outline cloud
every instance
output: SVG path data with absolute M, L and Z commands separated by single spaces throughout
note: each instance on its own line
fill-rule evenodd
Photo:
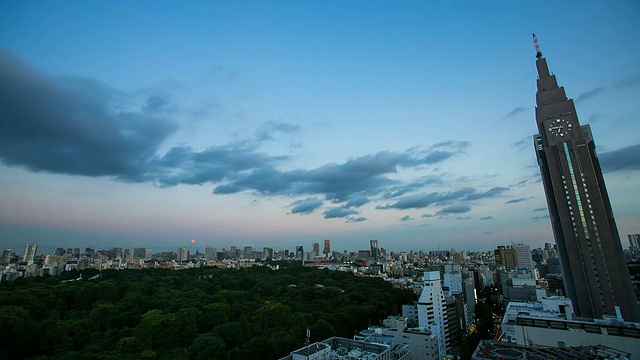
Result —
M 0 50 L 0 124 L 0 157 L 5 165 L 24 167 L 33 171 L 44 171 L 63 174 L 91 176 L 115 176 L 123 178 L 141 178 L 148 172 L 155 153 L 165 139 L 177 129 L 176 124 L 156 114 L 155 110 L 162 101 L 155 99 L 149 100 L 141 109 L 130 105 L 131 100 L 126 95 L 95 80 L 75 77 L 47 78 L 4 50 Z
M 382 205 L 378 205 L 376 209 L 397 209 L 401 210 L 413 208 L 423 208 L 432 205 L 440 205 L 449 203 L 455 201 L 472 201 L 490 197 L 497 197 L 509 189 L 505 187 L 495 187 L 484 192 L 480 192 L 473 188 L 469 187 L 449 192 L 436 192 L 420 194 L 405 197 L 392 204 Z
M 591 99 L 592 98 L 606 91 L 608 89 L 605 87 L 597 87 L 595 88 L 587 91 L 579 95 L 575 100 L 576 102 L 580 102 Z
M 352 207 L 359 207 L 364 205 L 370 202 L 370 198 L 369 200 L 366 196 L 357 195 L 354 195 L 347 200 L 344 206 L 345 207 L 347 208 Z
M 541 208 L 536 208 L 532 210 L 533 212 L 546 211 L 547 211 L 547 208 L 545 207 L 539 207 Z
M 635 75 L 628 76 L 616 82 L 614 86 L 619 89 L 631 88 L 632 87 L 640 86 L 640 74 L 633 74 Z
M 0 50 L 0 161 L 4 165 L 60 174 L 110 178 L 117 181 L 147 183 L 162 187 L 181 185 L 212 184 L 215 195 L 233 194 L 246 191 L 263 196 L 280 196 L 303 199 L 291 204 L 291 214 L 309 214 L 322 206 L 324 201 L 342 204 L 341 208 L 327 210 L 324 217 L 356 215 L 356 208 L 381 198 L 395 198 L 398 202 L 379 208 L 398 208 L 423 207 L 431 204 L 446 205 L 454 201 L 468 201 L 496 195 L 502 191 L 493 189 L 483 193 L 469 187 L 452 192 L 410 196 L 430 185 L 443 183 L 440 176 L 429 176 L 413 180 L 398 180 L 391 177 L 402 169 L 418 169 L 439 164 L 465 152 L 470 143 L 463 141 L 449 141 L 438 143 L 424 150 L 414 147 L 402 152 L 383 151 L 351 158 L 341 163 L 329 163 L 316 168 L 281 170 L 290 157 L 271 155 L 260 150 L 263 140 L 275 139 L 281 134 L 296 134 L 301 127 L 286 122 L 268 121 L 257 130 L 253 139 L 197 149 L 186 145 L 170 146 L 167 142 L 180 128 L 171 118 L 177 110 L 168 108 L 171 99 L 164 91 L 133 95 L 112 88 L 93 79 L 73 77 L 51 78 L 41 74 L 5 50 Z M 350 222 L 367 220 L 351 217 Z
M 508 112 L 503 118 L 504 119 L 510 118 L 515 116 L 528 110 L 526 109 L 528 108 L 519 106 L 520 107 L 517 107 Z
M 306 198 L 308 199 L 294 201 L 291 205 L 292 207 L 291 214 L 310 214 L 323 205 L 323 203 L 321 200 L 314 198 Z
M 259 141 L 270 140 L 274 140 L 277 133 L 288 134 L 293 134 L 298 133 L 301 129 L 300 125 L 283 122 L 267 121 L 256 131 L 256 137 Z
M 549 219 L 551 217 L 548 215 L 540 215 L 542 216 L 537 216 L 531 217 L 532 220 L 537 221 L 545 219 Z
M 345 202 L 354 201 L 362 203 L 363 199 L 362 193 L 373 195 L 387 191 L 390 187 L 402 184 L 398 181 L 391 179 L 384 175 L 397 173 L 399 168 L 411 168 L 438 163 L 460 152 L 467 146 L 463 142 L 452 146 L 445 156 L 440 155 L 445 151 L 433 148 L 427 151 L 421 152 L 414 148 L 403 152 L 392 152 L 384 151 L 373 154 L 352 158 L 341 164 L 332 163 L 308 170 L 299 169 L 287 171 L 280 171 L 270 165 L 252 172 L 234 174 L 234 178 L 229 183 L 218 186 L 213 191 L 217 194 L 228 194 L 248 190 L 252 190 L 264 195 L 283 195 L 290 196 L 323 194 L 327 200 L 334 202 Z M 265 162 L 278 159 L 264 158 Z
M 367 220 L 367 218 L 363 217 L 348 217 L 346 223 L 352 223 L 363 222 Z
M 413 220 L 409 215 L 407 215 L 403 216 L 401 219 L 400 217 L 400 221 L 404 222 L 408 221 Z
M 636 144 L 612 151 L 600 154 L 598 156 L 604 172 L 611 172 L 629 170 L 636 170 L 640 169 L 640 144 Z
M 359 212 L 353 209 L 349 209 L 343 208 L 337 207 L 339 208 L 333 208 L 326 210 L 323 214 L 325 219 L 336 218 L 341 218 L 346 217 L 350 215 L 354 215 L 359 213 Z
M 455 218 L 458 220 L 468 220 L 472 218 L 473 217 L 467 216 L 460 216 Z
M 460 214 L 465 213 L 471 211 L 471 207 L 465 204 L 456 204 L 454 205 L 448 206 L 436 212 L 437 217 L 438 216 L 444 216 L 452 214 Z
M 479 220 L 489 220 L 493 219 L 493 216 L 483 216 L 485 217 L 480 217 Z
M 509 200 L 504 204 L 510 204 L 519 203 L 527 200 L 532 199 L 535 197 L 533 196 L 529 196 L 531 197 L 523 198 L 518 198 Z

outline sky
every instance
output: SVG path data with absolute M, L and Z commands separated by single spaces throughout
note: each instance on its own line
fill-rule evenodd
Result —
M 330 239 L 332 251 L 367 249 L 372 238 L 389 251 L 452 249 L 482 251 L 520 241 L 534 248 L 554 240 L 532 142 L 536 86 L 535 53 L 531 34 L 535 32 L 550 69 L 575 103 L 580 123 L 591 125 L 624 248 L 628 247 L 627 234 L 640 232 L 640 101 L 640 3 L 633 1 L 589 2 L 525 1 L 143 1 L 0 1 L 0 247 L 22 251 L 25 243 L 37 243 L 42 254 L 58 247 L 145 247 L 154 250 L 228 248 L 232 245 L 291 249 Z

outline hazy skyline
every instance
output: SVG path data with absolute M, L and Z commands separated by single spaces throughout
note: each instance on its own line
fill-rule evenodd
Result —
M 242 246 L 285 248 L 331 239 L 332 249 L 366 249 L 371 238 L 388 250 L 485 249 L 522 240 L 533 248 L 553 240 L 533 146 L 536 69 L 531 33 L 535 31 L 550 68 L 576 105 L 580 122 L 591 125 L 624 248 L 627 234 L 640 232 L 640 143 L 637 138 L 640 89 L 639 5 L 631 1 L 580 4 L 548 2 L 429 2 L 339 1 L 308 2 L 45 1 L 27 2 L 0 2 L 0 244 L 21 252 L 27 242 L 44 247 L 142 247 L 164 249 Z

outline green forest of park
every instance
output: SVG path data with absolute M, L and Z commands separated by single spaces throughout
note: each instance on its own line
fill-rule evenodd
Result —
M 62 277 L 36 277 L 0 282 L 0 359 L 277 359 L 306 344 L 306 331 L 310 330 L 311 342 L 320 341 L 332 336 L 352 337 L 355 332 L 380 323 L 389 315 L 401 313 L 401 306 L 416 301 L 416 295 L 411 290 L 401 290 L 377 277 L 357 277 L 347 272 L 323 270 L 291 265 L 275 270 L 262 266 L 240 269 L 199 268 L 176 271 L 167 269 L 122 270 L 104 270 L 96 279 L 87 279 L 99 273 L 95 270 L 83 271 L 81 280 L 62 282 L 63 278 L 74 279 L 81 275 L 76 271 L 63 273 Z

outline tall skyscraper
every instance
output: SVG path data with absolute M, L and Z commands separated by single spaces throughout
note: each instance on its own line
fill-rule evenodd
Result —
M 604 315 L 615 315 L 618 306 L 625 321 L 640 321 L 640 312 L 635 296 L 602 172 L 596 152 L 593 138 L 589 125 L 580 125 L 573 100 L 566 97 L 564 88 L 558 86 L 555 75 L 550 74 L 546 60 L 537 48 L 536 65 L 538 74 L 535 115 L 539 133 L 534 136 L 534 143 L 545 192 L 553 231 L 561 263 L 566 293 L 572 299 L 577 316 L 600 318 Z
M 374 261 L 378 261 L 379 256 L 379 252 L 378 241 L 376 240 L 370 240 L 370 247 L 371 255 Z
M 324 239 L 324 245 L 323 254 L 327 257 L 329 257 L 331 253 L 330 244 L 330 240 L 326 239 L 325 241 Z
M 23 257 L 23 261 L 26 261 L 28 265 L 33 264 L 34 262 L 37 250 L 37 245 L 27 243 L 25 246 L 24 256 Z

